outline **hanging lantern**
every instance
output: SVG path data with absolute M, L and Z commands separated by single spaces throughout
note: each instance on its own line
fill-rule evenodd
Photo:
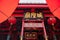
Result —
M 16 18 L 12 17 L 11 17 L 8 19 L 9 23 L 15 24 L 16 22 Z
M 50 25 L 54 25 L 56 23 L 56 19 L 54 17 L 50 17 L 48 20 L 48 24 Z
M 2 23 L 4 21 L 9 17 L 10 17 L 16 8 L 18 4 L 18 0 L 0 0 L 0 23 Z
M 55 16 L 60 19 L 60 13 L 59 15 L 60 11 L 60 0 L 46 0 L 49 7 L 54 16 Z

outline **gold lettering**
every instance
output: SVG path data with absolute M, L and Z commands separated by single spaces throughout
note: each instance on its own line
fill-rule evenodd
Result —
M 31 14 L 31 18 L 36 18 L 36 13 L 32 12 Z
M 26 12 L 24 17 L 27 18 L 43 18 L 43 16 L 41 12 L 37 13 L 33 12 L 32 13 L 28 12 Z
M 39 18 L 43 18 L 43 16 L 41 12 L 40 12 L 38 13 L 37 14 L 38 19 Z
M 25 18 L 30 18 L 30 12 L 26 12 L 25 14 Z

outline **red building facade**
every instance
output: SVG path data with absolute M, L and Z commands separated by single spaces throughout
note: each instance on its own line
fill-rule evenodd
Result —
M 19 4 L 18 6 L 12 15 L 12 17 L 14 17 L 14 18 L 12 18 L 11 20 L 8 19 L 8 20 L 5 21 L 6 21 L 0 24 L 0 40 L 21 40 L 21 37 L 23 40 L 60 40 L 60 36 L 59 35 L 60 35 L 60 25 L 59 24 L 60 24 L 60 20 L 58 18 L 55 17 L 54 16 L 50 11 L 48 7 L 47 4 Z M 49 22 L 52 22 L 49 20 L 49 22 L 48 21 L 49 18 L 55 18 L 56 19 L 56 22 L 54 21 L 52 24 L 49 24 Z M 25 22 L 27 24 L 27 26 L 25 26 Z M 42 13 L 42 14 L 39 14 L 39 13 Z M 33 25 L 30 25 L 30 24 L 33 24 Z M 29 24 L 29 23 L 31 23 Z M 41 26 L 41 25 L 43 25 Z M 54 19 L 53 19 L 54 20 Z M 55 23 L 54 23 L 55 22 Z M 39 24 L 39 25 L 38 25 Z M 39 26 L 40 25 L 40 26 Z M 24 26 L 25 26 L 25 27 Z M 36 27 L 37 26 L 37 27 Z

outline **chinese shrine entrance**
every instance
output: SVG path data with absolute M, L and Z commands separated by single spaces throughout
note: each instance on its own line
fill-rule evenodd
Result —
M 34 13 L 31 14 L 30 12 L 26 12 L 24 15 L 24 19 L 22 21 L 22 28 L 21 33 L 20 40 L 47 40 L 47 36 L 44 24 L 43 14 L 41 12 L 37 13 L 32 12 Z M 30 15 L 30 16 L 29 17 L 29 15 Z M 37 15 L 39 16 L 36 16 Z

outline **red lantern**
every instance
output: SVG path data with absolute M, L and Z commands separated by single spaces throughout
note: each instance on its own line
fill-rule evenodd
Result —
M 16 8 L 18 4 L 18 0 L 0 0 L 0 23 L 1 23 L 7 19 L 7 18 L 11 16 L 11 15 L 14 11 Z
M 50 24 L 51 25 L 56 23 L 56 19 L 52 17 L 48 19 L 48 24 Z
M 60 13 L 59 15 L 60 11 L 60 0 L 46 0 L 49 7 L 54 16 L 58 17 L 60 20 Z
M 12 17 L 11 17 L 8 19 L 9 23 L 15 24 L 16 22 L 16 18 Z

